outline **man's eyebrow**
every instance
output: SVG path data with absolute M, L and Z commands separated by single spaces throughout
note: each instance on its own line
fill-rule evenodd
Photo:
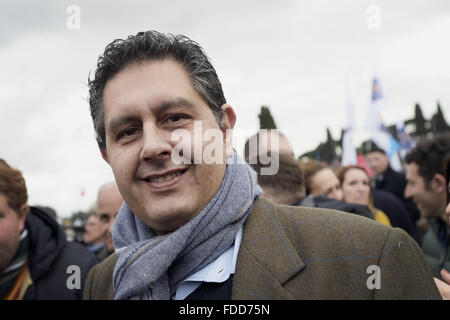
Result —
M 163 102 L 153 110 L 156 113 L 160 113 L 176 107 L 183 107 L 194 108 L 194 104 L 184 98 L 176 98 L 171 100 L 167 100 Z
M 114 134 L 115 132 L 119 130 L 119 128 L 125 124 L 131 123 L 139 121 L 139 118 L 136 116 L 118 116 L 120 117 L 113 118 L 109 123 L 109 129 L 110 133 Z

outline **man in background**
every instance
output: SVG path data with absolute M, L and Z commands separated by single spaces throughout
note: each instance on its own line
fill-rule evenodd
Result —
M 102 233 L 102 240 L 105 245 L 99 253 L 98 256 L 102 260 L 109 256 L 115 249 L 114 244 L 112 238 L 112 231 L 116 217 L 122 204 L 123 199 L 119 191 L 116 183 L 113 181 L 103 185 L 99 190 L 97 200 L 97 214 L 99 218 L 99 222 Z
M 406 155 L 405 159 L 408 165 L 406 178 L 407 184 L 405 191 L 405 197 L 411 197 L 418 207 L 422 217 L 430 221 L 431 226 L 425 235 L 422 244 L 422 248 L 427 261 L 430 266 L 435 277 L 440 278 L 440 271 L 444 268 L 450 271 L 450 255 L 449 251 L 450 247 L 449 230 L 450 223 L 446 218 L 445 213 L 445 209 L 447 202 L 447 184 L 445 174 L 444 161 L 450 154 L 450 135 L 448 134 L 431 139 L 422 141 Z
M 300 199 L 305 198 L 305 186 L 302 172 L 297 162 L 298 161 L 288 154 L 277 154 L 271 150 L 268 154 L 268 158 L 279 157 L 279 171 L 274 175 L 267 175 L 261 174 L 261 168 L 268 166 L 262 165 L 258 158 L 250 158 L 250 166 L 255 170 L 258 175 L 258 183 L 263 190 L 263 197 L 275 203 L 286 205 L 292 205 Z
M 285 154 L 291 156 L 292 158 L 295 157 L 293 149 L 289 141 L 285 135 L 276 129 L 261 129 L 257 133 L 246 140 L 244 147 L 244 159 L 248 164 L 250 159 L 262 154 L 264 155 L 271 151 L 281 154 Z M 249 154 L 253 152 L 253 150 L 256 154 Z M 253 145 L 254 150 L 251 149 Z
M 91 212 L 88 216 L 85 227 L 85 232 L 83 236 L 83 242 L 87 245 L 87 249 L 98 256 L 101 250 L 104 246 L 103 238 L 104 234 L 104 231 L 100 223 L 98 215 L 96 212 Z
M 65 233 L 56 220 L 44 211 L 27 204 L 28 196 L 26 184 L 21 172 L 9 166 L 4 160 L 0 159 L 0 299 L 9 300 L 30 300 L 81 299 L 84 286 L 84 281 L 90 269 L 98 263 L 98 259 L 81 245 L 67 241 Z
M 411 217 L 413 224 L 416 225 L 420 217 L 420 213 L 416 206 L 411 199 L 405 198 L 406 179 L 404 174 L 396 171 L 391 168 L 389 159 L 385 151 L 375 145 L 366 155 L 366 157 L 370 167 L 374 170 L 375 174 L 373 178 L 375 182 L 374 189 L 383 190 L 393 194 L 403 202 Z

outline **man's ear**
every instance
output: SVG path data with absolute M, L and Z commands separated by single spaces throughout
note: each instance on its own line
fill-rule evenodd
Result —
M 109 161 L 108 156 L 106 151 L 103 147 L 99 146 L 99 149 L 103 159 L 109 164 Z
M 229 129 L 233 129 L 236 121 L 236 115 L 233 108 L 228 104 L 225 104 L 221 106 L 223 113 L 222 124 L 222 128 Z
M 431 185 L 433 189 L 434 190 L 439 193 L 445 192 L 446 194 L 447 190 L 447 187 L 446 178 L 442 175 L 438 173 L 434 175 L 431 181 Z
M 232 155 L 232 130 L 234 127 L 236 120 L 236 115 L 233 109 L 230 105 L 226 104 L 225 103 L 222 107 L 223 114 L 222 121 L 222 125 L 221 129 L 223 133 L 225 145 L 226 145 L 226 155 L 228 156 Z
M 25 222 L 28 214 L 30 210 L 28 205 L 26 204 L 25 204 L 21 206 L 19 212 L 19 225 L 20 231 L 22 231 L 24 227 Z

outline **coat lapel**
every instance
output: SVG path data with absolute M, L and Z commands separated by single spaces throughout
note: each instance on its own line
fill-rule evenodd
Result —
M 239 251 L 233 285 L 232 299 L 295 299 L 283 286 L 285 282 L 304 269 L 305 265 L 285 234 L 277 216 L 274 206 L 269 202 L 260 198 L 254 202 L 254 208 L 250 213 L 245 224 L 242 242 Z

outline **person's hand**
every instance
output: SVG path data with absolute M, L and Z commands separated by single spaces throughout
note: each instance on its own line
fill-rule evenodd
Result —
M 446 300 L 450 300 L 450 274 L 447 270 L 443 269 L 442 269 L 440 273 L 442 278 L 445 281 L 439 280 L 441 279 L 434 278 L 434 280 L 443 299 Z

